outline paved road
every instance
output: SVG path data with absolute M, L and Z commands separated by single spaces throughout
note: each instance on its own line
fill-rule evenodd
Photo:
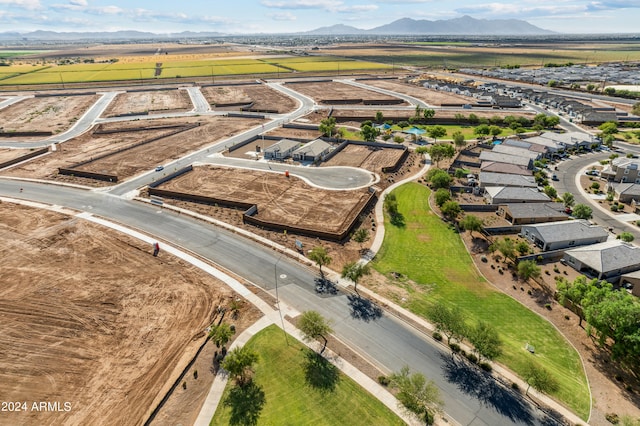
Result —
M 415 97 L 408 95 L 392 91 L 369 85 L 362 83 L 349 79 L 342 79 L 340 80 L 335 80 L 335 81 L 372 91 L 380 93 L 402 99 L 412 105 L 418 105 L 422 108 L 432 108 L 433 106 L 428 104 L 421 100 Z M 382 106 L 377 106 L 378 110 Z
M 188 92 L 190 97 L 191 101 L 194 106 L 194 112 L 199 113 L 205 113 L 211 110 L 209 102 L 207 100 L 200 90 L 200 87 L 188 87 L 184 89 Z
M 462 425 L 486 426 L 517 425 L 550 425 L 555 423 L 521 397 L 487 377 L 478 369 L 459 365 L 437 345 L 403 322 L 386 315 L 379 317 L 371 306 L 361 306 L 358 301 L 341 292 L 334 296 L 322 297 L 315 293 L 313 281 L 316 272 L 253 242 L 188 217 L 107 194 L 51 185 L 0 179 L 0 195 L 21 198 L 63 206 L 95 214 L 156 236 L 213 261 L 273 293 L 277 282 L 281 301 L 299 311 L 314 309 L 334 322 L 335 335 L 368 357 L 386 371 L 395 371 L 406 365 L 434 380 L 441 390 L 447 413 Z M 18 192 L 21 186 L 25 192 Z
M 370 186 L 376 182 L 376 176 L 372 173 L 362 169 L 350 167 L 315 167 L 295 166 L 277 163 L 233 158 L 229 158 L 218 156 L 210 156 L 203 160 L 205 163 L 247 169 L 283 173 L 288 170 L 290 174 L 301 178 L 311 185 L 330 190 L 351 190 Z

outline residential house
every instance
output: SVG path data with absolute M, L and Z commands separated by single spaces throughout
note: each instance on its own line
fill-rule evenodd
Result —
M 264 150 L 264 159 L 279 159 L 281 160 L 291 156 L 292 153 L 302 145 L 302 142 L 286 139 L 281 139 L 281 140 L 272 145 L 268 147 Z
M 502 173 L 511 174 L 530 175 L 533 173 L 527 167 L 511 164 L 499 162 L 487 161 L 481 162 L 480 171 L 483 172 Z
M 535 161 L 541 158 L 541 153 L 529 150 L 524 148 L 500 144 L 496 145 L 492 148 L 492 152 L 528 158 Z
M 329 143 L 326 142 L 321 139 L 317 139 L 312 141 L 305 144 L 291 153 L 294 160 L 301 161 L 308 161 L 313 162 L 323 160 L 326 155 L 331 151 L 332 147 Z
M 556 141 L 538 136 L 527 138 L 523 140 L 526 142 L 539 145 L 545 146 L 547 152 L 547 156 L 552 156 L 557 153 L 561 152 L 565 150 L 565 146 L 562 144 Z
M 623 287 L 633 295 L 640 298 L 640 271 L 636 271 L 626 274 L 622 275 L 620 283 Z
M 607 188 L 608 192 L 613 192 L 615 197 L 619 202 L 624 203 L 630 204 L 634 201 L 637 205 L 640 201 L 640 184 L 634 183 L 609 183 Z
M 542 145 L 535 144 L 528 141 L 508 138 L 504 139 L 501 145 L 506 146 L 511 146 L 528 149 L 530 151 L 539 153 L 544 156 L 547 152 L 547 147 Z
M 622 275 L 632 272 L 640 270 L 640 247 L 617 240 L 613 240 L 605 242 L 581 247 L 565 251 L 563 259 L 566 263 L 578 271 L 592 277 L 613 282 L 618 281 Z
M 498 173 L 486 172 L 480 172 L 479 177 L 479 186 L 483 188 L 488 187 L 523 187 L 536 188 L 537 184 L 534 177 L 529 175 L 530 176 L 515 174 Z
M 488 203 L 496 205 L 514 203 L 539 203 L 550 202 L 550 198 L 545 194 L 539 191 L 535 188 L 502 187 L 485 187 L 485 197 Z
M 592 135 L 581 132 L 569 132 L 563 133 L 545 132 L 540 135 L 540 137 L 552 140 L 568 148 L 578 149 L 581 148 L 589 149 L 596 141 Z
M 522 225 L 526 224 L 564 221 L 568 220 L 569 216 L 565 211 L 565 206 L 561 203 L 550 202 L 552 203 L 522 203 L 499 205 L 497 214 L 502 216 L 513 225 Z
M 570 220 L 562 223 L 558 222 L 524 225 L 521 230 L 520 235 L 527 239 L 533 244 L 539 247 L 544 251 L 548 251 L 599 243 L 607 241 L 609 234 L 605 229 L 599 226 L 590 224 L 587 220 Z
M 640 175 L 639 170 L 640 160 L 631 158 L 620 157 L 613 160 L 605 169 L 601 171 L 601 176 L 611 182 L 632 183 L 640 183 Z
M 528 169 L 532 169 L 533 165 L 533 160 L 529 158 L 506 154 L 490 151 L 482 151 L 479 158 L 481 162 L 489 161 L 490 162 L 496 162 L 510 164 L 524 167 Z

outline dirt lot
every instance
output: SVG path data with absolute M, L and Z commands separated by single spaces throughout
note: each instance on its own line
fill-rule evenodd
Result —
M 353 144 L 349 144 L 339 153 L 325 163 L 322 163 L 322 166 L 343 166 L 358 167 L 379 173 L 383 167 L 394 166 L 404 151 L 400 149 L 382 149 L 374 150 L 369 147 Z
M 0 292 L 0 351 L 3 361 L 0 370 L 0 394 L 8 401 L 57 401 L 71 403 L 70 412 L 1 413 L 0 424 L 141 424 L 203 342 L 204 330 L 210 323 L 215 306 L 235 297 L 229 288 L 210 276 L 161 251 L 157 259 L 151 256 L 151 247 L 134 239 L 69 216 L 20 206 L 5 202 L 0 205 L 0 228 L 3 286 Z
M 81 95 L 79 96 L 58 96 L 31 98 L 23 100 L 0 110 L 0 122 L 5 132 L 15 131 L 20 132 L 43 132 L 50 131 L 56 134 L 69 129 L 100 97 L 96 95 Z
M 258 213 L 254 216 L 266 221 L 330 232 L 342 232 L 344 228 L 360 211 L 368 199 L 367 189 L 355 191 L 326 191 L 311 187 L 296 177 L 286 178 L 280 174 L 232 169 L 214 166 L 195 167 L 193 171 L 161 185 L 159 189 L 202 195 L 233 201 L 254 203 L 258 205 Z
M 312 98 L 319 103 L 329 104 L 331 100 L 361 99 L 363 101 L 375 104 L 375 101 L 385 101 L 398 100 L 399 98 L 368 90 L 338 82 L 322 82 L 320 83 L 299 83 L 287 85 L 289 88 Z M 408 105 L 405 101 L 397 105 Z
M 191 110 L 193 106 L 187 91 L 185 90 L 164 90 L 162 91 L 134 92 L 121 93 L 111 102 L 103 114 L 104 117 L 111 117 L 132 114 L 136 114 L 166 112 L 178 112 Z
M 201 126 L 158 141 L 117 154 L 85 165 L 81 169 L 105 173 L 115 174 L 122 180 L 184 155 L 201 147 L 212 144 L 217 141 L 259 125 L 261 121 L 256 119 L 221 117 L 194 117 L 177 120 L 153 120 L 124 123 L 113 123 L 101 125 L 103 130 L 121 129 L 122 130 L 139 128 L 140 126 L 151 127 L 160 127 L 170 125 L 180 125 L 201 122 Z M 120 132 L 109 134 L 94 134 L 88 132 L 77 138 L 62 144 L 57 151 L 6 171 L 2 174 L 10 176 L 45 179 L 94 186 L 104 186 L 110 183 L 84 178 L 58 175 L 58 167 L 70 167 L 80 162 L 156 136 L 168 133 L 172 129 L 160 129 L 158 130 Z
M 421 86 L 414 85 L 403 83 L 398 80 L 369 80 L 362 82 L 365 84 L 412 96 L 417 98 L 428 104 L 438 106 L 444 103 L 455 104 L 475 104 L 477 100 L 474 98 L 425 88 Z
M 277 113 L 283 113 L 292 111 L 296 108 L 297 102 L 293 99 L 263 84 L 253 84 L 251 85 L 227 86 L 216 86 L 204 87 L 200 90 L 211 105 L 223 107 L 227 104 L 247 104 L 247 110 L 254 111 L 273 111 Z
M 1 164 L 7 161 L 13 160 L 28 154 L 31 152 L 29 149 L 16 149 L 4 148 L 0 148 L 0 164 Z

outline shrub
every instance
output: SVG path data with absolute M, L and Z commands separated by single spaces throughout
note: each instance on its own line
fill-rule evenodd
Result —
M 612 204 L 610 208 L 612 212 L 617 212 L 618 210 L 618 206 L 616 204 Z
M 614 424 L 614 425 L 619 423 L 619 417 L 617 414 L 613 413 L 606 413 L 605 417 L 607 421 L 608 421 L 612 424 Z
M 387 376 L 381 375 L 380 377 L 379 375 L 377 379 L 380 385 L 387 387 L 390 383 L 390 379 Z
M 552 308 L 551 304 L 547 303 L 546 305 L 545 303 L 545 308 L 549 310 L 552 310 Z
M 477 363 L 478 359 L 478 358 L 475 354 L 471 353 L 467 354 L 466 355 L 467 360 L 474 364 Z
M 486 362 L 483 362 L 479 364 L 481 369 L 487 372 L 491 372 L 492 371 L 492 367 L 490 363 Z
M 404 138 L 401 136 L 394 136 L 393 141 L 396 143 L 402 143 L 404 142 Z
M 558 267 L 556 266 L 554 266 L 553 271 L 556 273 L 560 273 L 560 271 Z
M 439 332 L 435 331 L 432 335 L 434 339 L 438 341 L 442 341 L 443 337 Z
M 485 263 L 489 262 L 488 261 L 487 257 L 483 255 L 483 257 L 482 255 L 480 259 L 481 261 L 481 262 Z
M 566 315 L 564 316 L 565 320 L 570 320 L 570 316 L 568 315 Z
M 512 383 L 511 384 L 511 389 L 516 390 L 514 391 L 519 391 L 520 389 L 518 384 L 514 382 Z
M 449 345 L 451 349 L 454 353 L 459 353 L 461 349 L 459 344 L 454 343 L 452 343 Z

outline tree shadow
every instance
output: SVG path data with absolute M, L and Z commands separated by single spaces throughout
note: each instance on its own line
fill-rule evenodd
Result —
M 265 394 L 262 387 L 251 381 L 241 386 L 234 386 L 230 391 L 223 403 L 225 407 L 231 408 L 231 414 L 229 422 L 230 425 L 245 425 L 252 426 L 257 424 L 263 407 L 266 402 Z
M 394 226 L 401 228 L 405 228 L 406 224 L 404 215 L 398 212 L 390 216 L 390 223 Z
M 307 384 L 313 388 L 323 393 L 327 393 L 335 391 L 340 378 L 338 368 L 331 363 L 321 355 L 311 350 L 305 350 L 305 359 L 303 362 L 303 368 Z
M 360 320 L 367 322 L 381 318 L 383 311 L 378 305 L 371 301 L 358 295 L 348 295 L 349 306 L 351 310 L 351 317 Z
M 499 383 L 489 374 L 477 368 L 462 360 L 443 355 L 442 357 L 445 362 L 444 372 L 446 378 L 450 383 L 454 383 L 461 391 L 477 399 L 486 406 L 492 407 L 499 413 L 505 416 L 514 422 L 518 422 L 528 425 L 534 425 L 535 418 L 530 406 L 523 400 L 522 396 L 514 391 L 503 386 Z

